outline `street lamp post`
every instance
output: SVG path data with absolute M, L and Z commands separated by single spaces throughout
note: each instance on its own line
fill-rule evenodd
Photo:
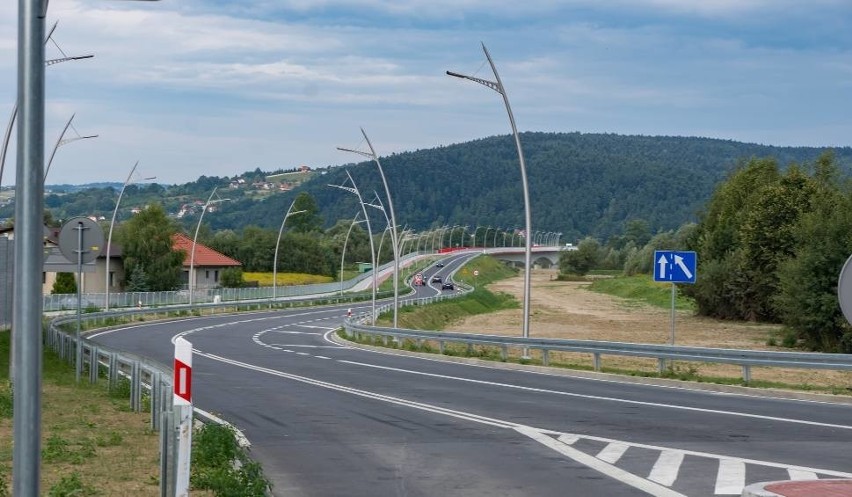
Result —
M 208 209 L 211 203 L 217 203 L 223 201 L 223 199 L 218 199 L 213 202 L 213 197 L 216 193 L 218 187 L 214 187 L 204 206 L 197 225 L 193 239 L 190 260 L 190 268 L 188 277 L 189 299 L 189 305 L 193 305 L 194 281 L 195 280 L 194 273 L 194 268 L 195 252 L 199 230 L 205 213 Z
M 16 101 L 11 114 L 6 130 L 2 147 L 0 150 L 0 183 L 1 185 L 5 166 L 5 160 L 11 137 L 12 130 L 16 121 L 18 113 L 18 102 Z M 61 58 L 46 60 L 44 63 L 46 67 L 52 65 L 68 61 L 80 60 L 92 58 L 95 55 L 83 55 L 81 56 L 65 56 Z M 44 39 L 44 44 L 51 40 L 51 37 L 57 26 L 58 21 L 56 21 Z
M 132 177 L 138 165 L 138 160 L 132 168 L 125 181 L 120 191 L 111 220 L 108 233 L 106 249 L 105 274 L 105 311 L 109 310 L 110 279 L 111 245 L 111 239 L 116 218 L 120 203 L 127 186 L 133 182 Z M 142 180 L 152 180 L 157 177 L 150 177 L 149 178 L 145 178 Z
M 305 210 L 293 211 L 292 210 L 295 204 L 295 198 L 289 206 L 283 219 L 279 230 L 274 254 L 273 271 L 273 301 L 277 296 L 277 271 L 279 247 L 284 227 L 289 216 L 305 212 Z
M 363 128 L 361 128 L 362 134 L 370 150 L 369 153 L 363 151 L 336 147 L 340 150 L 358 154 L 373 160 L 377 166 L 384 186 L 390 212 L 391 230 L 391 237 L 394 253 L 394 282 L 393 280 L 394 296 L 393 303 L 394 309 L 393 326 L 398 328 L 399 287 L 399 242 L 394 207 L 388 184 L 378 157 L 370 141 Z
M 95 138 L 99 135 L 90 135 L 82 136 L 77 133 L 78 136 L 67 139 L 63 139 L 70 126 L 73 130 L 72 122 L 75 116 L 73 113 L 67 122 L 55 144 L 49 159 L 45 167 L 44 176 L 45 181 L 50 169 L 52 162 L 59 147 L 71 142 L 81 140 Z
M 360 211 L 353 219 L 347 232 L 344 242 L 342 250 L 341 262 L 340 275 L 340 295 L 343 296 L 343 281 L 345 258 L 345 254 L 348 242 L 351 232 L 355 225 L 367 221 L 358 219 L 361 215 Z
M 43 183 L 44 155 L 45 73 L 45 22 L 48 0 L 18 0 L 18 41 L 17 106 L 20 116 L 17 139 L 17 152 L 15 204 L 15 255 L 13 319 L 12 339 L 15 344 L 13 361 L 19 366 L 12 385 L 15 396 L 13 411 L 13 476 L 12 495 L 19 497 L 39 496 L 40 492 L 41 384 L 42 289 L 44 188 Z
M 525 265 L 523 311 L 523 327 L 522 332 L 524 338 L 529 338 L 530 303 L 531 267 L 531 242 L 530 238 L 531 222 L 530 201 L 526 168 L 521 143 L 507 94 L 494 64 L 487 49 L 483 43 L 482 48 L 490 65 L 496 81 L 490 81 L 449 71 L 446 71 L 448 75 L 473 81 L 494 90 L 502 96 L 514 137 L 519 157 L 525 210 L 525 228 L 527 235 L 525 239 Z M 528 356 L 528 350 L 524 349 L 524 356 Z
M 376 313 L 376 306 L 377 284 L 378 281 L 376 256 L 373 237 L 372 230 L 369 218 L 363 198 L 354 180 L 348 170 L 346 170 L 347 177 L 352 186 L 351 188 L 344 185 L 328 185 L 346 191 L 356 195 L 367 225 L 367 232 L 370 244 L 371 259 L 373 283 L 372 285 L 372 294 L 371 323 L 375 323 Z M 341 294 L 342 292 L 342 282 L 343 260 L 341 263 Z M 345 242 L 344 244 L 344 254 L 345 252 Z M 349 235 L 347 233 L 347 241 Z

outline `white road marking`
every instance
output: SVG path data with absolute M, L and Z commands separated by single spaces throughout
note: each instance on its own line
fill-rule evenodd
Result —
M 741 460 L 727 459 L 720 459 L 714 495 L 741 495 L 742 491 L 745 486 L 745 465 Z
M 320 359 L 331 360 L 331 358 L 323 356 L 313 356 L 316 358 Z
M 687 497 L 684 495 L 611 465 L 594 457 L 560 442 L 530 427 L 518 426 L 515 430 L 544 445 L 592 469 L 656 497 Z
M 680 451 L 668 450 L 664 450 L 660 454 L 649 475 L 648 479 L 666 486 L 671 486 L 676 479 L 684 458 L 684 453 Z
M 616 463 L 628 449 L 628 445 L 621 443 L 614 442 L 609 444 L 597 454 L 597 458 L 605 462 L 612 464 Z
M 791 480 L 814 480 L 819 479 L 817 473 L 810 471 L 803 471 L 798 469 L 792 468 L 788 468 L 788 474 Z
M 852 430 L 852 425 L 841 425 L 789 418 L 785 418 L 732 411 L 727 411 L 686 406 L 616 398 L 583 394 L 502 383 L 416 371 L 358 362 L 341 360 L 341 363 L 422 376 L 438 378 L 470 383 L 488 385 L 533 392 L 554 394 L 570 397 L 596 400 L 652 407 L 731 416 L 813 426 L 848 430 Z

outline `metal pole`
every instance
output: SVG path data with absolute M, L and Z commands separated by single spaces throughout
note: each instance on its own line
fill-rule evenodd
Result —
M 519 156 L 525 212 L 525 260 L 523 313 L 523 338 L 529 338 L 530 304 L 531 266 L 531 249 L 532 243 L 531 216 L 527 174 L 522 148 L 514 117 L 511 108 L 508 97 L 499 75 L 487 49 L 483 42 L 482 47 L 497 82 L 484 80 L 447 71 L 448 75 L 468 79 L 488 87 L 497 92 L 502 96 L 509 119 Z M 524 349 L 525 359 L 528 354 L 528 350 Z
M 193 305 L 194 277 L 194 261 L 197 238 L 203 218 L 204 214 L 207 210 L 212 198 L 215 194 L 218 187 L 215 186 L 204 206 L 197 225 L 193 239 L 190 261 L 190 269 L 188 278 L 189 296 L 189 305 Z
M 77 299 L 76 320 L 76 360 L 75 375 L 77 383 L 79 383 L 82 370 L 82 346 L 80 334 L 81 334 L 81 323 L 82 267 L 83 245 L 83 236 L 84 226 L 82 222 L 78 221 L 76 229 L 77 233 L 77 276 L 76 295 Z
M 123 194 L 133 175 L 138 165 L 138 161 L 136 161 L 123 185 L 116 203 L 109 228 L 106 248 L 105 277 L 105 310 L 109 311 L 109 281 L 111 256 L 110 252 L 111 248 L 111 239 L 114 225 L 118 210 Z
M 43 233 L 44 103 L 44 42 L 46 1 L 42 0 L 18 0 L 18 75 L 17 82 L 19 118 L 17 141 L 16 197 L 15 208 L 15 256 L 13 320 L 14 362 L 17 366 L 13 386 L 15 397 L 13 412 L 13 495 L 19 497 L 40 496 L 39 468 L 40 464 L 42 331 L 41 326 L 42 309 Z
M 671 324 L 670 345 L 675 345 L 675 307 L 676 291 L 676 287 L 675 283 L 671 283 Z
M 380 162 L 370 141 L 363 128 L 361 128 L 362 134 L 367 143 L 374 161 L 378 168 L 384 187 L 390 212 L 391 228 L 391 239 L 393 247 L 394 259 L 394 279 L 393 283 L 394 295 L 394 300 L 393 327 L 397 329 L 398 325 L 399 289 L 399 243 L 395 213 L 392 197 Z
M 354 226 L 359 222 L 358 218 L 360 214 L 359 212 L 353 219 L 347 232 L 344 242 L 342 250 L 341 262 L 340 275 L 340 295 L 343 296 L 343 278 L 346 248 L 348 243 L 348 239 Z
M 283 231 L 286 221 L 291 214 L 295 214 L 305 212 L 304 210 L 293 212 L 292 211 L 295 204 L 295 198 L 291 203 L 285 215 L 279 230 L 274 254 L 273 273 L 273 299 L 277 297 L 277 264 L 278 260 L 279 246 Z

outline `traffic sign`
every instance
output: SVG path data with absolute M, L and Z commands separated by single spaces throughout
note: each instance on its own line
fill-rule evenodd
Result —
M 681 283 L 686 283 L 695 284 L 697 273 L 697 256 L 695 251 L 654 251 L 654 281 L 662 282 Z
M 838 298 L 841 310 L 848 322 L 852 323 L 852 256 L 850 256 L 844 264 L 841 271 L 838 282 Z

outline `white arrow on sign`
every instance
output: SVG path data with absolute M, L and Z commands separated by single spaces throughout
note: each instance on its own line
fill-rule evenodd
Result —
M 668 261 L 665 256 L 666 255 L 661 255 L 658 261 L 657 262 L 659 266 L 659 278 L 664 280 L 665 276 L 665 270 L 667 263 L 668 265 Z
M 684 274 L 688 279 L 692 279 L 693 276 L 686 265 L 683 261 L 683 257 L 674 254 L 674 261 L 677 266 L 682 270 Z

